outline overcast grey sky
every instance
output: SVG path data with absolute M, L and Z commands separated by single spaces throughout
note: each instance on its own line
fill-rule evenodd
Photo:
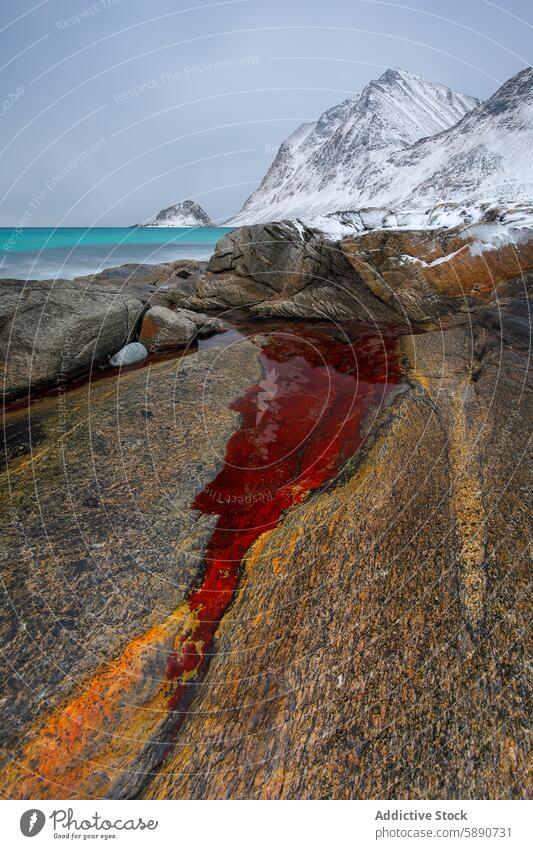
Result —
M 144 220 L 165 206 L 190 196 L 203 205 L 214 220 L 220 221 L 237 211 L 266 171 L 279 144 L 300 122 L 315 119 L 324 109 L 346 98 L 389 67 L 400 67 L 484 99 L 506 79 L 532 62 L 533 4 L 530 0 L 328 0 L 236 0 L 212 3 L 185 0 L 2 0 L 0 15 L 2 102 L 1 107 L 0 226 L 83 226 L 121 226 Z

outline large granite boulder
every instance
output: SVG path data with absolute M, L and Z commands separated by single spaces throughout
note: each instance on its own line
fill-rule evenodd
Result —
M 7 281 L 0 282 L 0 358 L 2 362 L 3 393 L 8 397 L 20 395 L 32 388 L 63 382 L 92 367 L 104 363 L 134 337 L 141 316 L 145 308 L 142 300 L 127 293 L 114 293 L 74 281 L 31 281 L 25 284 Z
M 144 317 L 140 334 L 140 342 L 152 351 L 163 348 L 184 347 L 192 343 L 197 334 L 197 328 L 194 322 L 180 311 L 176 311 L 157 305 L 148 310 Z
M 284 221 L 239 228 L 226 236 L 217 243 L 215 251 L 208 264 L 208 271 L 217 273 L 230 271 L 241 277 L 249 277 L 282 295 L 288 297 L 304 289 L 315 280 L 349 276 L 354 277 L 342 253 L 334 243 L 315 231 L 290 221 Z
M 180 306 L 191 309 L 244 310 L 257 317 L 281 317 L 344 320 L 342 319 L 390 320 L 397 317 L 393 310 L 374 296 L 363 283 L 337 244 L 318 232 L 302 225 L 290 221 L 239 228 L 219 241 L 207 267 L 207 273 L 187 280 L 178 281 L 166 291 L 167 298 Z

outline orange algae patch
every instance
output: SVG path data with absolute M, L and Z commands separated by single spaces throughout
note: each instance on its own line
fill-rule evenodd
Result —
M 361 445 L 361 421 L 370 404 L 379 404 L 402 375 L 394 352 L 398 333 L 359 325 L 345 326 L 291 324 L 289 330 L 270 332 L 262 353 L 263 380 L 251 386 L 232 408 L 241 414 L 241 425 L 228 442 L 223 469 L 196 498 L 192 506 L 205 514 L 219 516 L 206 555 L 203 582 L 165 621 L 131 642 L 117 660 L 97 671 L 80 694 L 62 707 L 55 709 L 25 745 L 19 763 L 11 762 L 3 772 L 3 793 L 21 798 L 69 798 L 113 796 L 118 782 L 138 768 L 137 785 L 142 784 L 141 756 L 157 739 L 159 763 L 172 745 L 214 651 L 217 628 L 236 594 L 244 555 L 262 535 L 275 528 L 283 512 L 335 478 Z M 272 564 L 277 573 L 282 565 Z

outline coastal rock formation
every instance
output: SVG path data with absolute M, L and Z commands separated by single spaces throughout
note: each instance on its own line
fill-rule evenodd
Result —
M 5 396 L 20 394 L 31 388 L 67 380 L 84 371 L 105 362 L 133 338 L 145 305 L 137 298 L 129 294 L 104 292 L 89 285 L 73 286 L 70 281 L 33 281 L 19 288 L 9 282 L 2 284 L 0 302 L 0 355 L 3 362 L 2 384 Z
M 277 222 L 271 224 L 240 228 L 220 240 L 208 265 L 207 273 L 173 287 L 167 293 L 167 297 L 179 306 L 192 309 L 231 309 L 236 307 L 247 310 L 255 317 L 328 318 L 336 319 L 359 318 L 363 320 L 391 320 L 395 313 L 380 301 L 363 285 L 336 243 L 328 239 L 322 234 L 291 222 Z
M 126 343 L 137 338 L 151 350 L 187 346 L 197 338 L 228 329 L 221 315 L 244 312 L 255 318 L 293 318 L 398 322 L 426 326 L 461 313 L 466 322 L 473 309 L 490 324 L 495 318 L 494 306 L 517 298 L 527 288 L 533 264 L 533 244 L 530 213 L 524 207 L 514 210 L 486 210 L 481 221 L 468 226 L 420 230 L 385 228 L 351 233 L 347 217 L 342 220 L 342 238 L 336 240 L 320 229 L 289 221 L 240 228 L 220 240 L 209 263 L 183 261 L 156 266 L 123 267 L 73 281 L 5 282 L 0 340 L 6 360 L 5 395 L 21 394 L 25 389 L 64 380 L 105 361 Z M 45 324 L 38 319 L 45 299 L 48 304 Z M 9 341 L 16 342 L 16 354 L 10 355 Z M 515 324 L 518 319 L 512 307 L 509 320 Z
M 155 218 L 141 226 L 152 227 L 212 227 L 213 223 L 203 208 L 198 204 L 191 200 L 185 200 L 161 210 Z
M 144 797 L 217 799 L 372 798 L 378 799 L 523 798 L 530 793 L 528 723 L 530 691 L 527 666 L 533 636 L 528 608 L 530 570 L 528 553 L 533 514 L 528 499 L 531 466 L 524 461 L 533 423 L 527 346 L 503 346 L 497 333 L 458 327 L 403 338 L 400 343 L 410 384 L 377 419 L 369 415 L 367 444 L 337 485 L 311 497 L 288 513 L 276 529 L 262 536 L 248 554 L 238 598 L 217 632 L 216 654 L 168 759 L 142 792 Z
M 102 365 L 139 334 L 143 312 L 151 305 L 171 306 L 166 290 L 188 279 L 192 280 L 205 271 L 206 263 L 193 260 L 181 260 L 174 262 L 155 265 L 127 265 L 108 269 L 97 274 L 70 280 L 23 281 L 15 280 L 0 280 L 0 360 L 2 364 L 2 394 L 7 397 L 14 397 L 34 389 L 64 382 L 96 366 Z M 183 323 L 189 326 L 192 319 L 191 332 L 207 335 L 218 330 L 221 326 L 216 319 L 203 316 L 194 319 L 189 313 Z
M 105 797 L 120 782 L 123 796 L 133 793 L 139 776 L 128 773 L 127 764 L 136 762 L 150 769 L 150 744 L 174 719 L 167 706 L 172 687 L 165 675 L 167 657 L 187 615 L 182 602 L 201 578 L 203 558 L 216 518 L 191 508 L 195 496 L 218 474 L 228 438 L 239 425 L 239 414 L 230 407 L 249 385 L 261 379 L 260 344 L 244 341 L 231 345 L 223 357 L 215 350 L 199 351 L 192 356 L 152 363 L 149 367 L 88 383 L 3 416 L 4 468 L 0 474 L 1 559 L 4 591 L 10 599 L 1 616 L 3 700 L 1 785 L 3 794 L 19 798 Z
M 528 793 L 528 658 L 531 652 L 528 546 L 532 525 L 527 447 L 533 428 L 528 347 L 515 335 L 504 345 L 500 332 L 475 325 L 400 337 L 398 345 L 406 376 L 384 403 L 369 406 L 363 425 L 364 444 L 336 479 L 284 512 L 277 526 L 262 533 L 246 554 L 236 599 L 218 627 L 201 687 L 192 678 L 184 722 L 168 708 L 176 692 L 169 659 L 187 645 L 182 672 L 185 683 L 200 648 L 182 641 L 208 618 L 192 612 L 183 599 L 201 579 L 202 563 L 216 517 L 197 514 L 190 504 L 201 490 L 215 500 L 223 495 L 210 485 L 238 416 L 225 408 L 248 386 L 260 380 L 258 340 L 167 362 L 110 380 L 37 403 L 29 428 L 26 411 L 9 414 L 5 540 L 8 606 L 3 636 L 14 671 L 8 678 L 3 746 L 9 754 L 0 779 L 3 793 L 28 798 L 130 797 L 167 798 L 521 798 Z M 24 580 L 13 567 L 24 539 Z M 67 490 L 72 501 L 67 511 L 56 495 Z
M 533 519 L 529 495 L 533 384 L 530 370 L 532 257 L 530 235 L 488 225 L 465 230 L 385 231 L 348 235 L 337 243 L 315 228 L 282 222 L 240 229 L 220 242 L 208 269 L 199 266 L 140 271 L 130 290 L 126 271 L 95 283 L 86 323 L 91 328 L 102 304 L 137 304 L 133 332 L 157 349 L 228 327 L 224 320 L 198 310 L 247 314 L 226 347 L 147 360 L 147 367 L 121 372 L 7 412 L 4 422 L 5 457 L 2 527 L 5 586 L 9 601 L 0 624 L 7 663 L 0 788 L 16 798 L 521 798 L 530 794 L 527 732 L 531 697 L 527 666 L 532 647 L 528 557 Z M 11 298 L 23 299 L 25 286 L 9 281 L 6 324 L 19 319 Z M 47 283 L 27 287 L 44 311 L 56 288 Z M 310 322 L 258 322 L 250 332 L 250 317 L 305 316 Z M 34 327 L 32 300 L 18 329 Z M 79 299 L 84 285 L 73 280 L 68 291 Z M 59 329 L 67 311 L 60 297 Z
M 336 241 L 320 230 L 289 221 L 240 228 L 219 241 L 205 273 L 169 285 L 165 296 L 179 307 L 220 311 L 243 310 L 256 317 L 322 318 L 412 322 L 424 325 L 448 315 L 471 310 L 505 297 L 512 291 L 522 290 L 533 265 L 533 240 L 531 227 L 523 223 L 521 215 L 515 224 L 509 211 L 503 225 L 496 215 L 487 213 L 484 220 L 468 227 L 423 230 L 383 229 L 354 233 Z
M 367 287 L 382 301 L 395 307 L 399 315 L 411 321 L 425 322 L 467 306 L 473 307 L 477 301 L 491 301 L 502 295 L 506 284 L 516 280 L 520 286 L 521 277 L 533 268 L 533 232 L 528 229 L 505 229 L 495 222 L 462 228 L 421 231 L 399 230 L 377 230 L 359 234 L 341 241 L 340 248 Z

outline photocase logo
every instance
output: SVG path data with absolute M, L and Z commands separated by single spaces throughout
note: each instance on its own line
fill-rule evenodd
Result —
M 33 837 L 40 833 L 45 824 L 46 820 L 45 814 L 40 809 L 31 809 L 25 812 L 24 812 L 20 819 L 20 829 L 23 835 L 27 837 Z

